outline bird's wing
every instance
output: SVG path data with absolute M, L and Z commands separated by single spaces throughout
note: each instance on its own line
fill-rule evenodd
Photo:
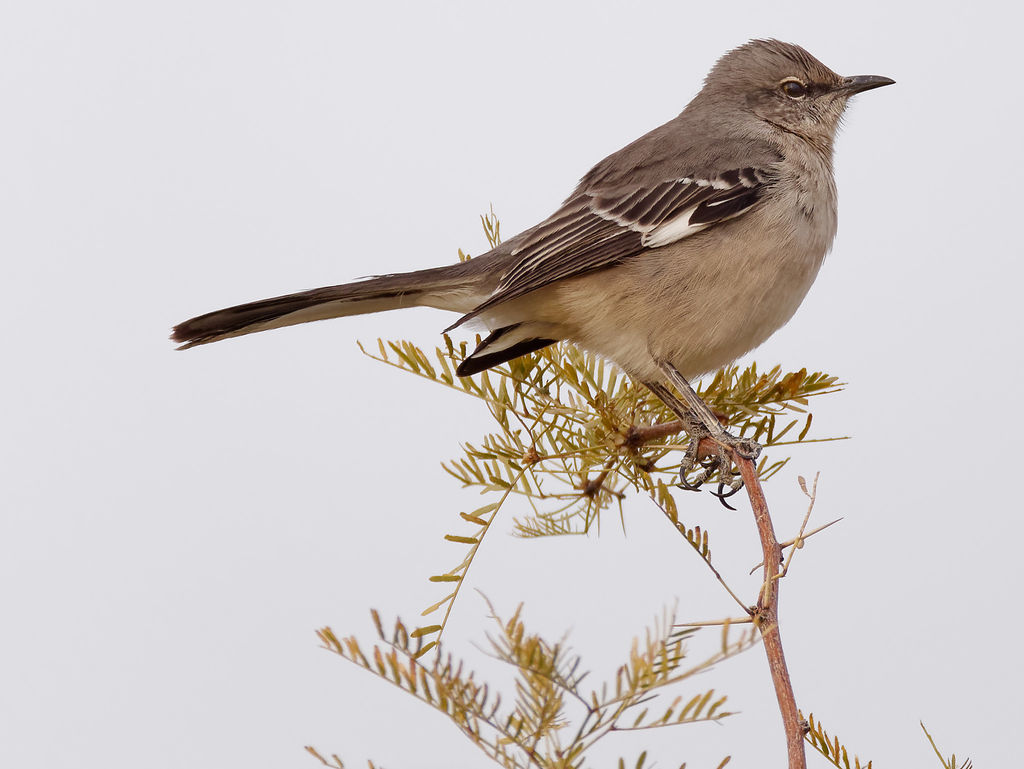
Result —
M 455 327 L 495 305 L 508 301 L 555 282 L 614 265 L 643 251 L 668 245 L 725 220 L 741 215 L 757 203 L 772 178 L 768 170 L 746 166 L 706 177 L 684 176 L 647 185 L 621 186 L 611 189 L 594 188 L 577 191 L 556 213 L 523 236 L 511 253 L 517 260 L 504 275 L 490 297 L 451 327 Z

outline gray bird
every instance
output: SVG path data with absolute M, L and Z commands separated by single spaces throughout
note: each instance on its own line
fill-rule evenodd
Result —
M 883 76 L 840 77 L 801 47 L 773 40 L 754 40 L 727 53 L 714 65 L 702 88 L 681 114 L 598 163 L 553 216 L 467 262 L 413 272 L 390 274 L 235 306 L 193 318 L 175 327 L 172 337 L 183 349 L 228 338 L 311 321 L 416 306 L 430 306 L 462 314 L 447 331 L 477 318 L 490 332 L 458 369 L 459 376 L 470 375 L 564 339 L 610 359 L 657 395 L 685 424 L 692 439 L 681 468 L 682 479 L 696 464 L 699 439 L 710 435 L 719 448 L 714 464 L 726 484 L 739 488 L 731 473 L 730 450 L 752 459 L 761 449 L 755 442 L 728 434 L 686 380 L 719 368 L 758 346 L 790 319 L 812 284 L 837 231 L 837 199 L 832 160 L 835 135 L 850 96 L 895 82 Z

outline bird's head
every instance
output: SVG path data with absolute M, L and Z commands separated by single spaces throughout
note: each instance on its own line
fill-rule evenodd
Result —
M 699 98 L 753 115 L 776 130 L 798 135 L 817 146 L 830 148 L 849 98 L 854 94 L 894 83 L 890 78 L 872 75 L 845 77 L 834 72 L 800 46 L 773 40 L 754 40 L 727 53 L 718 61 L 707 77 Z

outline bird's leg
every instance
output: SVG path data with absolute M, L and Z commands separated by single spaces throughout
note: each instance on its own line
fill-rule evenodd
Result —
M 711 436 L 709 430 L 702 424 L 694 419 L 692 415 L 670 389 L 661 382 L 644 382 L 645 386 L 663 402 L 682 421 L 685 432 L 689 435 L 689 443 L 681 463 L 680 472 L 680 486 L 685 489 L 697 491 L 706 478 L 714 468 L 709 471 L 701 462 L 699 450 L 702 439 Z M 704 468 L 698 475 L 695 483 L 690 483 L 685 476 L 698 467 Z
M 717 495 L 722 499 L 732 495 L 742 487 L 742 481 L 732 473 L 732 451 L 744 458 L 754 459 L 760 454 L 761 446 L 751 439 L 736 437 L 725 430 L 712 411 L 696 393 L 678 370 L 668 362 L 655 359 L 665 378 L 682 395 L 682 400 L 668 387 L 661 383 L 644 383 L 681 420 L 690 436 L 690 443 L 680 468 L 680 478 L 683 488 L 697 488 L 718 469 L 720 482 Z M 702 470 L 692 484 L 685 477 L 698 463 L 698 447 L 703 437 L 710 437 L 716 445 L 717 449 L 709 462 L 701 464 Z

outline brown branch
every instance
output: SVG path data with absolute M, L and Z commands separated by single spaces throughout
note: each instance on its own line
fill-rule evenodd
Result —
M 603 485 L 615 463 L 616 458 L 613 454 L 606 462 L 602 470 L 594 480 L 585 480 L 581 490 L 584 496 L 592 498 L 602 489 Z
M 804 747 L 804 728 L 800 718 L 784 654 L 778 622 L 779 589 L 783 559 L 782 547 L 777 540 L 767 504 L 754 461 L 734 454 L 734 459 L 740 470 L 752 507 L 763 551 L 764 581 L 752 617 L 761 633 L 783 721 L 786 738 L 789 769 L 806 769 L 806 757 Z M 626 444 L 635 448 L 649 441 L 675 434 L 684 429 L 681 420 L 647 427 L 632 427 L 626 435 Z M 715 442 L 709 437 L 705 437 L 698 448 L 698 456 L 711 455 L 716 449 Z
M 776 537 L 768 508 L 753 459 L 745 459 L 734 453 L 734 459 L 740 470 L 749 497 L 762 546 L 764 561 L 764 580 L 754 614 L 755 622 L 761 633 L 782 717 L 786 737 L 789 769 L 806 769 L 806 758 L 804 750 L 804 730 L 800 719 L 784 654 L 778 622 L 778 608 L 782 549 Z
M 673 421 L 646 426 L 631 426 L 625 435 L 624 442 L 630 448 L 638 448 L 648 442 L 675 435 L 685 430 L 685 424 L 680 420 Z M 705 439 L 709 441 L 707 445 L 707 453 L 714 451 L 717 445 L 713 440 Z M 722 424 L 729 424 L 725 416 L 712 411 Z
M 625 436 L 625 444 L 631 448 L 637 448 L 650 441 L 671 436 L 681 432 L 685 429 L 681 420 L 647 426 L 631 426 Z
M 767 504 L 754 461 L 734 454 L 734 459 L 740 470 L 752 507 L 763 551 L 764 581 L 752 617 L 761 633 L 783 721 L 786 738 L 789 769 L 806 769 L 806 757 L 804 749 L 804 728 L 801 722 L 784 654 L 778 622 L 779 589 L 783 559 L 782 547 L 777 540 Z M 634 426 L 629 429 L 624 441 L 627 446 L 635 449 L 650 441 L 670 436 L 684 430 L 681 420 L 649 426 Z M 711 454 L 717 449 L 714 440 L 705 436 L 698 448 L 698 457 Z

